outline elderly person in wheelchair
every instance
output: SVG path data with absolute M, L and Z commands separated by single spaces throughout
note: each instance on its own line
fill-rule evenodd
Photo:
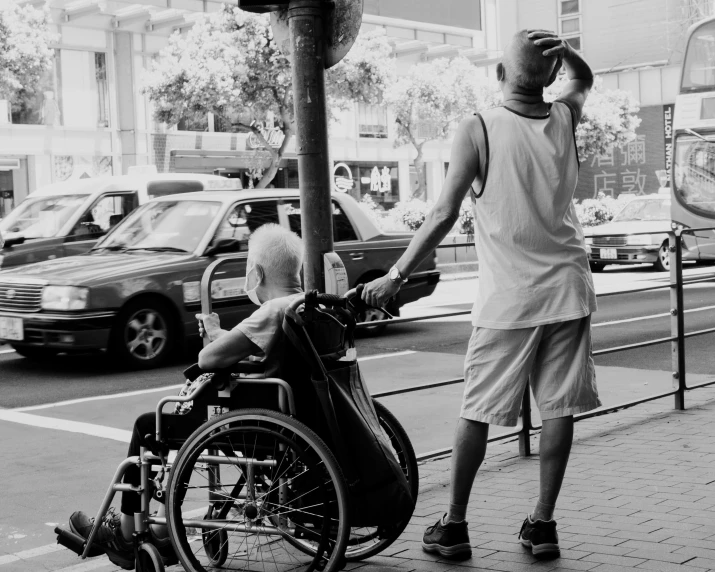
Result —
M 267 355 L 282 326 L 285 310 L 302 292 L 300 274 L 303 258 L 303 245 L 297 235 L 275 224 L 268 224 L 256 229 L 249 241 L 245 290 L 251 301 L 259 307 L 255 312 L 231 330 L 222 330 L 217 314 L 197 315 L 200 335 L 212 342 L 200 352 L 198 364 L 202 370 L 210 371 L 228 367 L 247 358 L 261 360 Z M 119 515 L 110 509 L 94 537 L 101 548 L 110 548 L 106 552 L 113 563 L 127 570 L 135 568 L 135 555 L 132 540 L 135 529 L 135 514 L 140 511 L 140 496 L 133 491 L 123 491 Z M 141 415 L 135 423 L 128 452 L 129 457 L 139 455 L 141 447 L 152 448 L 151 437 L 156 433 L 156 417 L 154 412 Z M 153 542 L 164 558 L 171 559 L 172 553 L 166 526 L 154 524 L 149 527 Z M 69 522 L 72 532 L 88 539 L 95 520 L 80 510 L 71 515 Z M 133 464 L 124 473 L 124 483 L 137 487 L 140 483 L 140 468 Z M 190 413 L 191 401 L 177 404 L 173 417 L 173 426 L 180 426 L 177 415 Z M 180 395 L 189 395 L 209 374 L 204 374 L 187 383 Z M 182 428 L 186 437 L 197 427 Z M 157 515 L 163 516 L 165 508 L 161 505 Z

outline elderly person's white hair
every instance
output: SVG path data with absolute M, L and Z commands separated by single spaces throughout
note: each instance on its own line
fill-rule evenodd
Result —
M 272 282 L 276 284 L 290 284 L 296 281 L 300 282 L 300 272 L 303 262 L 303 245 L 301 239 L 294 233 L 276 224 L 264 224 L 251 234 L 249 239 L 248 248 L 249 266 L 256 263 L 262 268 L 267 282 Z

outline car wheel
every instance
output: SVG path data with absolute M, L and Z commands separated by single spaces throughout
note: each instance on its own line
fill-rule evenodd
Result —
M 654 264 L 655 270 L 663 272 L 664 271 L 669 271 L 670 264 L 670 260 L 669 245 L 667 240 L 665 240 L 659 249 L 657 258 Z
M 601 272 L 605 269 L 605 264 L 592 262 L 589 262 L 589 266 L 592 273 L 596 273 Z
M 381 320 L 387 319 L 383 312 L 373 308 L 369 308 L 359 314 L 359 322 L 377 322 Z M 387 329 L 387 323 L 376 323 L 375 325 L 363 326 L 357 330 L 362 336 L 369 337 L 380 335 Z
M 18 346 L 12 345 L 11 347 L 20 355 L 25 358 L 35 360 L 47 359 L 55 357 L 59 352 L 58 350 L 50 348 L 26 346 Z
M 176 330 L 173 317 L 170 309 L 166 303 L 156 300 L 147 299 L 130 303 L 120 312 L 113 333 L 110 348 L 111 352 L 119 364 L 134 369 L 148 369 L 157 367 L 165 363 L 172 353 L 175 345 L 176 337 Z

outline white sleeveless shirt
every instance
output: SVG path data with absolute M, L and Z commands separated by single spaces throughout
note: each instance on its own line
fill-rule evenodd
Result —
M 578 157 L 570 108 L 564 102 L 553 102 L 548 116 L 537 118 L 526 117 L 502 106 L 482 113 L 486 137 L 486 166 L 483 176 L 483 195 L 473 202 L 476 247 L 479 263 L 478 293 L 472 312 L 473 326 L 496 329 L 518 329 L 582 318 L 597 310 L 596 300 L 582 228 L 576 217 L 573 199 L 578 177 Z

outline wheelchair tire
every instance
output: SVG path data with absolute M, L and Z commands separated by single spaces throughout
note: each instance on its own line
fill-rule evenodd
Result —
M 395 416 L 381 403 L 373 398 L 373 403 L 381 426 L 391 444 L 396 457 L 407 479 L 413 499 L 416 505 L 419 489 L 419 470 L 415 452 L 411 442 L 405 430 Z M 374 528 L 352 528 L 347 550 L 346 558 L 348 562 L 360 561 L 375 556 L 391 545 L 402 533 L 409 522 L 409 518 L 387 531 Z M 357 536 L 360 531 L 365 531 L 364 535 Z
M 206 530 L 202 532 L 202 538 L 204 549 L 209 560 L 210 565 L 217 568 L 222 566 L 228 557 L 229 543 L 227 534 L 225 530 Z M 212 509 L 205 515 L 204 520 L 209 520 L 213 518 L 212 513 Z
M 416 456 L 412 445 L 406 432 L 394 415 L 382 404 L 373 399 L 373 403 L 381 426 L 391 444 L 396 457 L 407 479 L 412 497 L 416 504 L 419 488 L 419 471 Z M 375 556 L 391 545 L 403 532 L 410 520 L 411 516 L 387 531 L 377 527 L 354 527 L 350 529 L 350 535 L 345 556 L 347 562 L 356 562 Z M 302 540 L 296 547 L 312 555 L 315 551 L 314 544 Z
M 160 554 L 157 548 L 150 543 L 145 542 L 140 545 L 138 549 L 136 567 L 136 572 L 164 572 L 165 568 Z
M 238 570 L 259 569 L 266 572 L 278 572 L 289 568 L 334 572 L 342 566 L 350 530 L 349 525 L 347 486 L 335 457 L 319 437 L 305 425 L 284 414 L 264 409 L 245 409 L 233 411 L 207 421 L 188 438 L 179 451 L 171 469 L 167 489 L 166 509 L 169 534 L 178 558 L 187 572 L 204 572 L 219 568 L 215 545 L 206 553 L 203 532 L 217 530 L 225 532 L 225 541 L 218 542 L 226 548 L 226 560 L 220 564 L 220 570 Z M 317 549 L 309 554 L 296 546 L 299 537 L 312 539 Z M 210 484 L 207 475 L 208 467 L 221 465 L 220 483 Z M 212 519 L 200 518 L 206 515 L 207 501 Z

